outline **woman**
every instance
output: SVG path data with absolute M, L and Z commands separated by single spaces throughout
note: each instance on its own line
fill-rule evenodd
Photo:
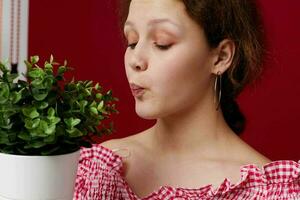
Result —
M 243 130 L 245 121 L 235 99 L 244 87 L 260 75 L 264 50 L 261 24 L 255 3 L 248 0 L 132 0 L 125 2 L 126 21 L 124 25 L 124 32 L 128 45 L 125 55 L 125 65 L 127 78 L 135 100 L 136 113 L 141 117 L 147 119 L 156 119 L 156 124 L 149 129 L 126 138 L 111 140 L 82 151 L 76 183 L 74 199 L 124 199 L 128 200 L 147 199 L 266 199 L 300 199 L 300 164 L 293 161 L 271 161 L 241 140 L 238 136 Z

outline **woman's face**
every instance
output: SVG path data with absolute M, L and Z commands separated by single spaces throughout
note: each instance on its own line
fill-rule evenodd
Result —
M 135 106 L 137 114 L 141 117 L 147 119 L 156 119 L 183 113 L 197 105 L 203 105 L 213 95 L 212 82 L 212 56 L 203 31 L 200 26 L 189 17 L 185 10 L 185 6 L 181 1 L 175 0 L 132 0 L 130 6 L 129 13 L 124 28 L 124 32 L 129 45 L 125 53 L 125 60 L 126 74 L 132 90 L 135 100 Z

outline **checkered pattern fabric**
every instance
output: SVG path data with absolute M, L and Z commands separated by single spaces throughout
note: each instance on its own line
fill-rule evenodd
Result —
M 95 145 L 91 148 L 83 148 L 81 151 L 81 158 L 79 164 L 73 200 L 215 200 L 219 199 L 246 200 L 289 200 L 300 199 L 300 162 L 289 160 L 274 161 L 266 165 L 261 169 L 252 164 L 246 165 L 241 167 L 241 180 L 236 184 L 231 184 L 229 180 L 225 179 L 219 187 L 215 189 L 210 185 L 195 189 L 179 188 L 175 188 L 168 186 L 163 186 L 142 199 L 135 195 L 122 176 L 122 158 L 111 150 L 99 145 Z

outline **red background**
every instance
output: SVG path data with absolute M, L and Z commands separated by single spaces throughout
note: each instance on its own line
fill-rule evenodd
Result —
M 138 132 L 151 126 L 154 122 L 141 119 L 136 116 L 134 109 L 134 100 L 131 94 L 127 82 L 123 62 L 124 49 L 122 45 L 116 12 L 116 2 L 109 0 L 70 1 L 52 0 L 30 0 L 29 37 L 29 55 L 40 55 L 42 60 L 47 59 L 52 53 L 57 61 L 63 62 L 64 58 L 68 60 L 69 65 L 75 68 L 74 76 L 80 80 L 90 79 L 99 82 L 104 88 L 113 90 L 114 95 L 120 99 L 117 106 L 120 113 L 113 118 L 115 125 L 116 131 L 113 135 L 101 137 L 100 142 L 112 138 L 121 138 Z M 292 0 L 284 1 L 260 0 L 263 18 L 265 23 L 269 54 L 265 66 L 266 70 L 262 80 L 253 87 L 248 87 L 238 99 L 242 110 L 246 116 L 248 121 L 246 130 L 241 137 L 252 146 L 273 160 L 282 159 L 300 160 L 300 150 L 299 146 L 300 134 L 299 130 L 300 108 L 299 104 L 300 100 L 299 68 L 298 64 L 300 39 L 299 12 L 300 2 Z

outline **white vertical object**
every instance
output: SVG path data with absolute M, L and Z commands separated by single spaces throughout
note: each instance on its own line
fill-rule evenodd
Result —
M 24 63 L 28 56 L 28 29 L 29 7 L 29 0 L 0 0 L 0 61 L 8 60 L 11 65 L 11 63 L 18 64 L 18 71 L 20 74 L 26 72 L 26 67 Z
M 81 151 L 77 151 L 72 153 L 53 156 L 31 156 L 13 155 L 0 153 L 0 200 L 72 200 L 74 191 L 79 157 Z

